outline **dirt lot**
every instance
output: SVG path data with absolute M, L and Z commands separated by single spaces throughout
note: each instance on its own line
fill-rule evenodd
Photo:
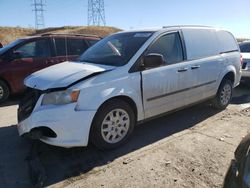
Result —
M 125 145 L 119 149 L 107 152 L 102 152 L 91 146 L 84 148 L 65 149 L 46 145 L 42 143 L 38 143 L 38 155 L 34 156 L 37 163 L 31 163 L 31 141 L 20 138 L 17 133 L 16 126 L 17 121 L 16 118 L 17 102 L 18 98 L 8 102 L 0 107 L 0 182 L 1 187 L 32 187 L 29 173 L 30 165 L 40 170 L 42 169 L 47 178 L 44 185 L 52 187 L 169 187 L 222 187 L 224 177 L 234 151 L 243 136 L 250 132 L 250 88 L 245 86 L 239 86 L 235 91 L 232 103 L 226 111 L 216 111 L 207 104 L 201 104 L 151 121 L 143 124 L 136 127 L 135 132 L 131 140 Z

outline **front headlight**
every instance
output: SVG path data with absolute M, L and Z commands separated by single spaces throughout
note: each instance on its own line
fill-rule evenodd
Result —
M 53 92 L 45 94 L 42 100 L 42 105 L 46 105 L 50 104 L 59 105 L 72 103 L 77 102 L 78 97 L 80 93 L 80 90 L 63 90 L 65 91 L 61 91 Z

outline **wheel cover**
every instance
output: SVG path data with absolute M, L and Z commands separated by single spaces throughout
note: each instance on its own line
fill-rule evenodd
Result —
M 225 84 L 221 91 L 220 98 L 221 103 L 222 105 L 226 105 L 230 102 L 232 91 L 232 89 L 230 85 L 229 84 Z
M 130 123 L 130 119 L 128 114 L 125 110 L 121 109 L 114 109 L 107 114 L 104 119 L 101 126 L 101 133 L 104 140 L 108 143 L 114 144 L 117 143 L 123 139 L 127 134 L 129 129 Z
M 0 99 L 3 98 L 4 94 L 4 90 L 2 86 L 0 86 Z
M 244 172 L 243 176 L 243 180 L 246 187 L 250 185 L 250 171 L 249 167 L 250 163 L 250 152 L 249 154 L 250 150 L 250 146 L 249 145 L 247 156 L 246 154 L 246 159 L 244 171 L 243 174 Z

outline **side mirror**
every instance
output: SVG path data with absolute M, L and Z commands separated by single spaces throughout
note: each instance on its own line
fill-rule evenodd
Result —
M 18 59 L 22 58 L 21 53 L 20 51 L 13 51 L 11 55 L 12 56 L 11 59 Z
M 22 58 L 21 55 L 22 54 L 18 51 L 10 51 L 6 53 L 5 53 L 2 58 L 6 61 L 13 61 L 13 60 Z
M 147 55 L 144 58 L 144 68 L 151 68 L 158 67 L 164 65 L 164 60 L 163 55 L 155 53 L 151 53 Z

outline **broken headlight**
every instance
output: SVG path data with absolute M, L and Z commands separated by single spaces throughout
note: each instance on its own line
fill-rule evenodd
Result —
M 46 93 L 43 97 L 42 101 L 42 105 L 46 105 L 50 104 L 59 105 L 67 104 L 77 102 L 78 97 L 80 93 L 80 90 L 65 90 L 63 91 L 59 91 L 48 93 Z

